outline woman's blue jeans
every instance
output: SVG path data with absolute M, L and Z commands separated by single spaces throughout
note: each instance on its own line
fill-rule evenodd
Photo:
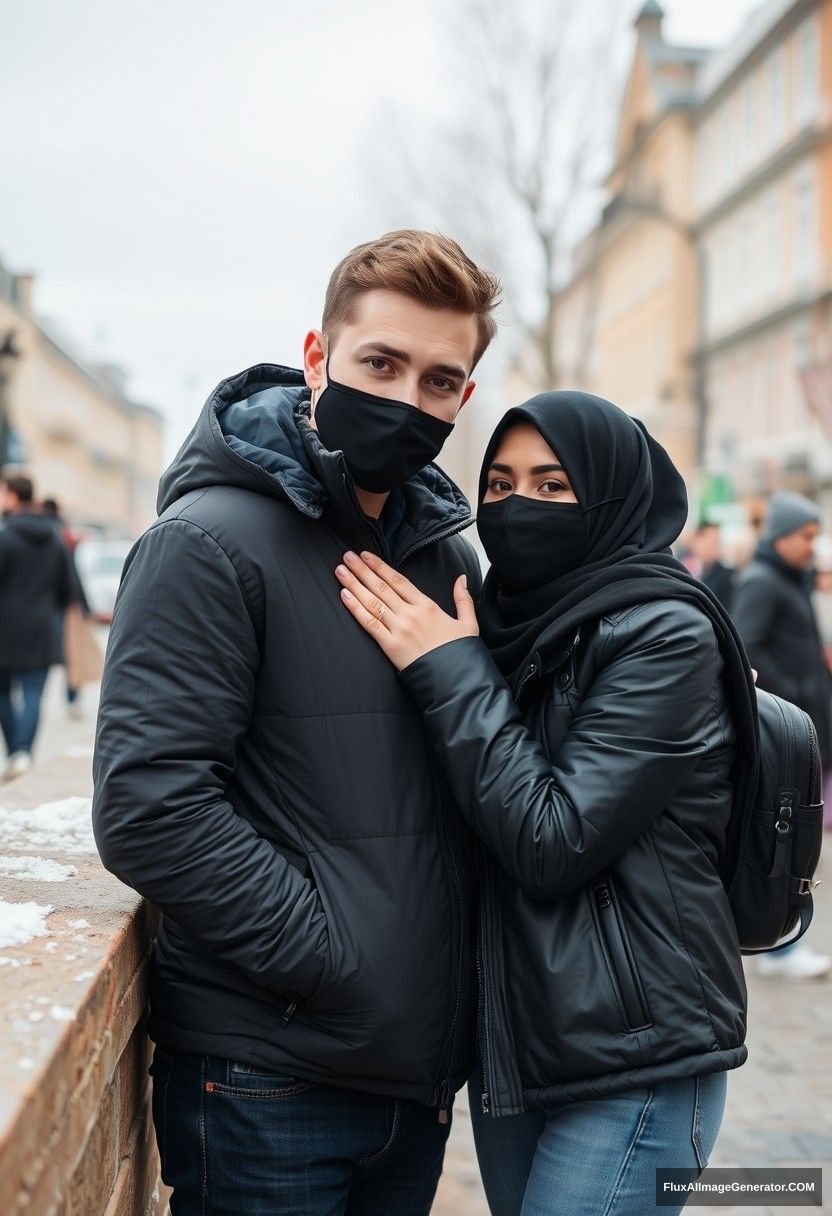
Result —
M 653 1211 L 672 1216 L 684 1207 L 655 1207 L 656 1168 L 704 1169 L 713 1149 L 723 1117 L 726 1091 L 726 1072 L 719 1073 L 636 1089 L 621 1095 L 569 1103 L 547 1112 L 495 1118 L 481 1113 L 479 1078 L 471 1081 L 470 1094 L 473 1127 L 481 1173 L 492 1216 L 642 1216 Z

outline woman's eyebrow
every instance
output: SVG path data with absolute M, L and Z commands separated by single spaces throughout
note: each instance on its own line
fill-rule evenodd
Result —
M 551 472 L 559 472 L 564 473 L 566 472 L 563 466 L 559 464 L 551 464 L 547 465 L 541 465 L 533 467 L 530 471 L 532 475 L 538 475 Z
M 489 471 L 493 470 L 506 473 L 511 474 L 513 470 L 512 470 L 511 466 L 497 463 L 492 463 L 489 467 Z

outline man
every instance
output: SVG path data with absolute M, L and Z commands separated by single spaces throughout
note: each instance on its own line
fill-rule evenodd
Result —
M 827 770 L 830 763 L 830 675 L 812 602 L 814 543 L 820 532 L 820 512 L 810 500 L 796 493 L 785 492 L 774 495 L 768 506 L 762 537 L 753 560 L 737 581 L 733 615 L 753 668 L 757 669 L 757 686 L 798 705 L 811 717 L 817 730 L 823 768 Z M 832 958 L 814 952 L 803 940 L 794 946 L 757 960 L 761 974 L 799 979 L 814 978 L 829 973 Z
M 129 556 L 114 618 L 103 688 L 95 760 L 94 826 L 103 864 L 158 905 L 163 915 L 152 964 L 150 1035 L 154 1042 L 154 1113 L 164 1179 L 173 1186 L 175 1216 L 209 1210 L 283 1213 L 428 1213 L 441 1169 L 452 1095 L 472 1070 L 473 1002 L 471 845 L 435 763 L 418 714 L 385 658 L 343 610 L 334 571 L 348 548 L 381 553 L 451 612 L 454 580 L 463 572 L 476 592 L 479 563 L 459 533 L 472 522 L 465 497 L 432 462 L 474 388 L 471 372 L 494 334 L 498 284 L 447 238 L 403 230 L 353 250 L 335 269 L 328 287 L 321 326 L 304 340 L 304 371 L 260 365 L 219 384 L 160 486 L 160 517 Z
M 69 555 L 51 521 L 33 510 L 33 483 L 28 477 L 16 476 L 6 478 L 3 500 L 4 520 L 0 530 L 0 721 L 8 756 L 2 779 L 9 780 L 24 773 L 29 767 L 39 723 L 42 694 L 51 664 L 62 662 L 62 645 L 55 628 L 55 617 L 63 614 L 71 599 L 71 564 Z
M 694 533 L 691 548 L 697 564 L 696 575 L 713 593 L 719 599 L 726 611 L 730 612 L 733 596 L 734 571 L 723 562 L 723 551 L 719 525 L 706 521 L 699 524 Z

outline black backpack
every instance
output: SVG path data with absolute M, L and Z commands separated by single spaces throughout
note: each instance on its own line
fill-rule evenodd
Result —
M 815 728 L 809 716 L 795 705 L 760 689 L 756 690 L 760 740 L 760 763 L 755 797 L 749 799 L 740 829 L 736 870 L 727 888 L 742 954 L 753 954 L 777 950 L 798 940 L 807 931 L 813 915 L 812 889 L 820 883 L 813 878 L 819 858 L 823 834 L 820 754 Z

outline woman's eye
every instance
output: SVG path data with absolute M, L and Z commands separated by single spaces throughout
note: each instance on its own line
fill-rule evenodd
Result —
M 542 489 L 550 493 L 558 493 L 566 491 L 567 487 L 563 483 L 556 481 L 546 481 L 541 488 Z
M 490 482 L 488 487 L 491 491 L 499 493 L 511 491 L 511 484 L 503 480 L 496 479 Z

